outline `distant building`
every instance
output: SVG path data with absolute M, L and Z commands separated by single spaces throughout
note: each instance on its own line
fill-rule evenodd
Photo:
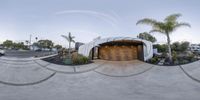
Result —
M 30 48 L 30 50 L 35 51 L 41 49 L 40 47 L 39 49 L 39 47 L 35 45 L 31 45 Z
M 84 45 L 84 43 L 78 42 L 76 42 L 75 45 L 75 50 L 78 50 L 80 46 Z

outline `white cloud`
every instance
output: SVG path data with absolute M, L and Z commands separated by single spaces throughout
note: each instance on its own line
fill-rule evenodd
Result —
M 95 16 L 102 19 L 103 20 L 112 25 L 113 28 L 117 29 L 118 27 L 117 28 L 118 23 L 118 19 L 117 19 L 115 14 L 114 16 L 107 14 L 95 11 L 87 10 L 64 10 L 62 11 L 56 12 L 55 15 L 61 15 L 68 14 L 77 13 L 82 14 L 86 14 L 90 15 Z

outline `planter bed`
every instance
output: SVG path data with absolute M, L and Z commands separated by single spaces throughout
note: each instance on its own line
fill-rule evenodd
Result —
M 76 64 L 70 63 L 72 64 L 66 64 L 64 60 L 65 59 L 60 58 L 57 54 L 57 56 L 55 56 L 47 58 L 41 59 L 50 63 L 61 65 L 68 65 L 72 66 L 79 65 L 83 65 L 93 63 L 92 61 L 87 62 L 89 63 L 81 64 Z

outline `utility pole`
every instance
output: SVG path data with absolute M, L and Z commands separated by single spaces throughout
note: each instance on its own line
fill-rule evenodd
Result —
M 32 35 L 30 34 L 29 46 L 29 49 L 31 49 L 31 43 Z
M 30 46 L 31 44 L 32 35 L 30 33 Z

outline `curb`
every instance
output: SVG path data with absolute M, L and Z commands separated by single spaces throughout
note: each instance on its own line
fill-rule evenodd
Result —
M 26 86 L 35 85 L 43 82 L 46 81 L 54 76 L 56 73 L 54 71 L 54 73 L 47 77 L 43 79 L 36 82 L 28 83 L 21 83 L 23 84 L 17 83 L 12 83 L 8 82 L 0 81 L 1 84 L 13 86 Z
M 184 74 L 194 81 L 198 82 L 199 84 L 200 82 L 200 80 L 196 78 L 191 75 L 186 71 L 184 69 L 181 65 L 179 66 L 180 68 L 184 73 Z

